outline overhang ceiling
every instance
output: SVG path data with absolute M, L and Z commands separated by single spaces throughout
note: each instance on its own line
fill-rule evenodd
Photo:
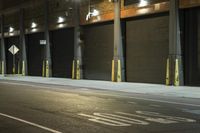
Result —
M 0 10 L 4 10 L 5 9 L 14 7 L 24 2 L 31 1 L 29 0 L 0 0 Z

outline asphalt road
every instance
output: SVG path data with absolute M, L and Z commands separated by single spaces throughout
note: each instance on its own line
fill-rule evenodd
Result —
M 158 96 L 146 94 L 145 95 L 129 93 L 110 91 L 94 89 L 65 86 L 56 86 L 31 83 L 0 81 L 0 133 L 76 133 L 200 133 L 200 103 L 199 99 L 195 99 L 179 98 Z

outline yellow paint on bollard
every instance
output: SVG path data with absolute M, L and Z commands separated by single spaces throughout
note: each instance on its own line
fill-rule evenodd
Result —
M 2 72 L 2 60 L 0 63 L 0 74 L 4 74 Z
M 117 82 L 121 82 L 121 62 L 122 61 L 118 60 L 118 64 L 117 77 Z
M 76 77 L 77 80 L 80 80 L 80 62 L 81 61 L 77 60 L 77 64 Z
M 1 64 L 2 66 L 1 65 L 2 75 L 6 74 L 5 73 L 4 68 L 4 62 L 3 60 Z
M 169 64 L 170 66 L 169 58 L 167 59 L 166 72 L 166 85 L 170 85 L 170 70 L 169 72 L 170 67 Z
M 22 61 L 22 76 L 25 76 L 25 61 Z
M 113 83 L 115 79 L 114 80 L 115 73 L 114 75 L 115 69 L 114 71 L 115 63 L 113 59 L 112 62 L 112 72 L 111 79 Z
M 18 61 L 18 74 L 20 74 L 20 61 Z
M 74 75 L 75 70 L 74 66 L 75 68 L 75 60 L 73 60 L 72 67 L 72 79 L 75 79 L 75 73 Z
M 42 77 L 45 77 L 45 61 L 43 60 L 42 73 Z
M 49 77 L 49 63 L 47 59 L 46 62 L 46 77 Z
M 179 86 L 180 85 L 179 76 L 179 60 L 177 58 L 175 61 L 175 79 L 174 84 L 175 86 Z
M 13 65 L 13 74 L 15 74 L 15 67 Z

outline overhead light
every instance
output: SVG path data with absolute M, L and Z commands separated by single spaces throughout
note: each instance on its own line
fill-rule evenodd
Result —
M 31 23 L 31 28 L 36 28 L 37 26 L 38 25 L 34 22 Z
M 98 16 L 100 14 L 99 11 L 100 10 L 94 9 L 92 13 L 90 14 L 93 16 Z
M 14 32 L 14 28 L 13 27 L 9 27 L 9 31 L 10 33 Z
M 57 23 L 63 23 L 65 20 L 63 17 L 58 17 Z
M 138 7 L 143 7 L 148 5 L 148 1 L 146 0 L 140 0 L 139 5 L 138 3 Z
M 87 21 L 92 17 L 100 16 L 98 15 L 100 14 L 99 10 L 95 9 L 94 8 L 92 12 L 88 12 L 87 16 L 86 17 L 86 21 Z
M 31 28 L 31 32 L 35 32 L 39 30 L 37 28 L 33 28 L 32 30 Z

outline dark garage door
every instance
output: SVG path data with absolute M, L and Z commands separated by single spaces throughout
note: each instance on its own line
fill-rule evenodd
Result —
M 13 45 L 17 46 L 21 51 L 21 48 L 19 46 L 19 36 L 14 36 L 16 37 L 10 37 L 5 39 L 6 56 L 7 68 L 7 74 L 12 74 L 13 72 L 12 73 L 13 63 L 13 55 L 7 50 Z M 16 68 L 15 66 L 16 69 L 15 70 L 17 75 L 18 69 L 18 64 L 20 60 L 20 50 L 15 56 L 15 64 Z
M 43 54 L 44 46 L 42 45 L 40 45 L 40 40 L 44 40 L 44 33 L 33 33 L 35 34 L 30 34 L 26 36 L 27 42 L 26 40 L 27 45 L 27 49 L 28 55 L 27 54 L 28 64 L 28 72 L 30 76 L 42 76 L 42 70 L 43 58 Z
M 200 9 L 199 7 L 197 8 L 186 9 L 184 12 L 185 12 L 184 16 L 185 16 L 184 28 L 185 26 L 184 32 L 183 39 L 184 37 L 185 51 L 185 84 L 187 85 L 198 86 L 196 85 L 200 86 Z
M 74 28 L 67 28 L 63 29 L 52 31 L 52 59 L 53 67 L 53 76 L 56 77 L 60 77 L 71 78 L 72 65 L 74 54 Z
M 166 60 L 168 56 L 169 30 L 169 19 L 168 14 L 160 14 L 156 15 L 148 16 L 136 18 L 127 21 L 126 33 L 127 39 L 127 43 L 126 50 L 127 48 L 126 59 L 127 59 L 126 66 L 127 81 L 129 82 L 133 82 L 156 83 L 161 83 L 161 84 L 165 83 L 166 64 Z
M 84 78 L 88 79 L 99 80 L 111 80 L 111 66 L 113 54 L 113 23 L 102 23 L 104 24 L 100 24 L 87 26 L 84 27 L 84 56 L 83 60 L 84 64 Z

